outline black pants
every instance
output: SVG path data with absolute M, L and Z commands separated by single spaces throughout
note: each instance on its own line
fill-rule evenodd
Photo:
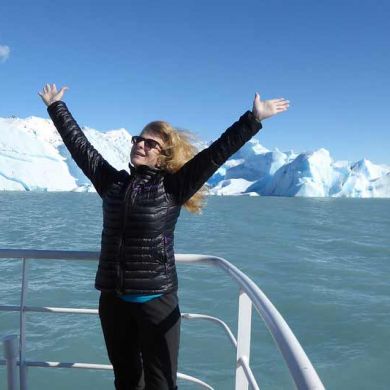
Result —
M 178 352 L 179 348 L 181 316 L 176 292 L 169 293 L 145 303 L 132 303 L 123 301 L 113 293 L 101 293 L 99 304 L 99 314 L 109 358 L 114 369 L 115 381 L 115 389 L 120 390 L 170 390 L 177 389 L 176 383 Z

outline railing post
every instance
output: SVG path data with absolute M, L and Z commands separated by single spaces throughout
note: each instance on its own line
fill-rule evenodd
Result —
M 249 383 L 244 370 L 240 362 L 240 357 L 245 357 L 249 365 L 250 351 L 251 327 L 252 303 L 249 297 L 244 291 L 240 289 L 239 297 L 238 318 L 237 343 L 237 353 L 236 360 L 237 358 L 235 389 L 238 390 L 248 390 Z
M 17 390 L 18 386 L 17 364 L 18 348 L 17 335 L 10 335 L 3 338 L 4 357 L 6 361 L 7 371 L 7 390 Z
M 20 355 L 19 360 L 20 390 L 27 390 L 27 371 L 28 367 L 25 363 L 25 339 L 26 315 L 25 308 L 27 295 L 28 279 L 28 267 L 27 259 L 23 257 L 22 270 L 22 289 L 21 293 L 20 316 L 20 344 L 19 351 Z

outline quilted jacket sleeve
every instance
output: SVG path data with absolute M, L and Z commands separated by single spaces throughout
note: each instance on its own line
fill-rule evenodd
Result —
M 177 202 L 182 204 L 192 197 L 226 160 L 236 152 L 262 128 L 261 122 L 257 121 L 251 111 L 247 111 L 245 114 L 222 134 L 219 139 L 214 142 L 207 148 L 200 152 L 185 164 L 175 173 L 166 175 L 165 180 L 167 192 L 173 195 Z
M 51 104 L 48 108 L 48 112 L 72 157 L 76 163 L 93 184 L 100 196 L 102 196 L 107 188 L 116 178 L 118 171 L 107 162 L 93 146 L 88 140 L 69 111 L 65 103 L 60 100 Z

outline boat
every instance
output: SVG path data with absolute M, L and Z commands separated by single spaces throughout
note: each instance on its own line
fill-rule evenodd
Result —
M 256 375 L 252 370 L 250 364 L 251 337 L 252 327 L 252 308 L 261 317 L 272 336 L 276 346 L 280 351 L 287 366 L 295 387 L 299 390 L 320 390 L 325 388 L 313 366 L 299 342 L 282 316 L 260 288 L 244 273 L 224 258 L 197 254 L 175 254 L 176 262 L 188 265 L 201 264 L 217 268 L 231 277 L 232 282 L 239 286 L 238 309 L 237 318 L 238 324 L 236 336 L 222 319 L 207 315 L 196 313 L 182 313 L 182 320 L 202 320 L 211 321 L 218 324 L 236 350 L 235 390 L 260 389 Z M 93 308 L 39 307 L 26 306 L 28 290 L 28 264 L 30 260 L 65 260 L 69 261 L 80 260 L 97 262 L 99 257 L 99 252 L 80 251 L 15 249 L 0 249 L 0 261 L 7 260 L 22 261 L 22 273 L 20 295 L 20 305 L 0 305 L 0 311 L 10 311 L 19 312 L 19 328 L 15 334 L 0 335 L 4 348 L 4 359 L 0 359 L 0 365 L 5 365 L 7 373 L 7 390 L 28 390 L 28 368 L 35 367 L 78 369 L 112 370 L 112 365 L 93 363 L 41 361 L 30 361 L 26 355 L 26 320 L 29 312 L 54 313 L 74 313 L 82 315 L 98 315 L 98 310 Z M 198 378 L 179 372 L 177 376 L 179 380 L 191 382 L 204 389 L 214 389 L 211 385 Z

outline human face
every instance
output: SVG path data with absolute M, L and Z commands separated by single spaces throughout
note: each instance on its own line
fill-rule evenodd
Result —
M 146 131 L 140 134 L 142 138 L 138 143 L 134 142 L 132 147 L 130 156 L 132 165 L 136 167 L 140 165 L 146 165 L 150 167 L 157 167 L 157 163 L 158 157 L 161 151 L 164 144 L 163 140 L 155 133 L 148 131 Z M 157 141 L 158 145 L 150 145 L 150 142 L 143 140 L 145 139 Z

